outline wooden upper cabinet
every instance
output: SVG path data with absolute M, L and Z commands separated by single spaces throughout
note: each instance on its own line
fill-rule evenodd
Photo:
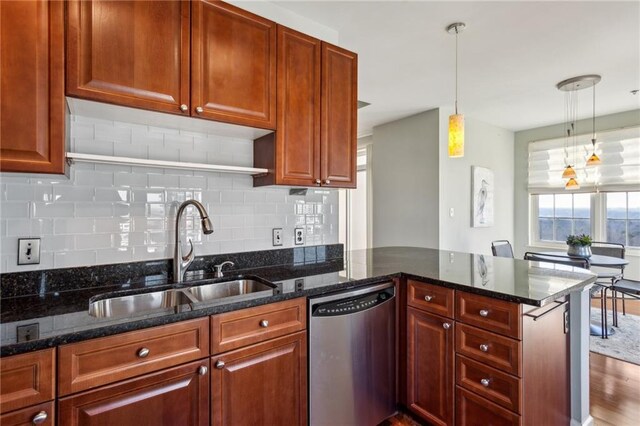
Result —
M 63 173 L 65 144 L 64 125 L 65 102 L 64 97 L 64 2 L 40 0 L 36 1 L 0 1 L 0 170 L 6 172 Z
M 356 188 L 357 118 L 357 54 L 324 42 L 322 42 L 322 102 L 321 118 L 321 172 L 322 186 L 331 187 Z
M 278 119 L 276 137 L 276 183 L 283 184 L 311 186 L 316 184 L 316 179 L 319 179 L 320 163 L 320 133 L 321 61 L 321 41 L 283 26 L 278 26 Z
M 192 75 L 191 79 L 192 115 L 232 123 L 267 129 L 275 129 L 276 123 L 276 24 L 270 21 L 228 4 L 214 0 L 199 0 L 192 3 Z
M 189 115 L 189 82 L 190 2 L 185 0 L 157 1 L 137 1 L 69 0 L 67 15 L 67 95 L 92 100 L 157 111 Z

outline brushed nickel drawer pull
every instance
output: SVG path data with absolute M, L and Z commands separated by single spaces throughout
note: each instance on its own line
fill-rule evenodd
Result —
M 215 365 L 216 368 L 219 369 L 223 369 L 225 365 L 225 362 L 221 360 L 218 360 Z
M 35 415 L 32 420 L 32 424 L 38 425 L 36 424 L 41 424 L 47 420 L 48 416 L 47 412 L 45 411 L 41 411 Z
M 264 328 L 268 327 L 269 323 L 269 321 L 267 320 L 261 320 L 259 324 L 261 328 L 262 327 Z
M 490 383 L 490 379 L 489 379 L 484 378 L 480 380 L 480 382 L 484 387 L 488 387 Z
M 203 376 L 207 374 L 208 370 L 209 369 L 205 366 L 200 366 L 198 370 L 198 374 L 201 376 Z
M 426 302 L 430 302 L 434 297 L 435 296 L 426 295 L 425 297 L 424 295 L 424 299 Z
M 150 352 L 150 351 L 148 348 L 144 347 L 138 350 L 137 355 L 140 358 L 144 358 L 148 356 Z
M 487 317 L 489 315 L 489 311 L 485 309 L 481 309 L 479 312 L 479 315 L 483 317 Z
M 444 324 L 442 325 L 445 330 L 448 330 L 451 326 L 451 324 L 447 322 L 444 322 L 446 323 L 442 323 Z
M 481 344 L 479 347 L 482 352 L 488 352 L 489 348 L 489 345 L 487 344 Z

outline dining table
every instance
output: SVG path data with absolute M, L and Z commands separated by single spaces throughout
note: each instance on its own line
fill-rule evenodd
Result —
M 541 258 L 545 255 L 555 256 L 562 255 L 578 259 L 587 259 L 591 267 L 595 267 L 598 269 L 591 271 L 597 273 L 598 273 L 601 268 L 614 268 L 623 271 L 624 269 L 629 263 L 627 259 L 611 256 L 593 254 L 587 257 L 568 255 L 566 252 L 550 251 L 544 252 L 536 252 L 537 257 Z M 590 323 L 590 334 L 593 336 L 602 336 L 603 334 L 602 325 Z M 599 273 L 600 278 L 605 278 L 610 279 L 611 273 L 606 271 L 602 271 L 603 273 L 601 277 Z M 607 331 L 606 335 L 611 335 L 615 333 L 615 329 L 612 327 L 607 327 Z M 553 263 L 554 259 L 550 257 L 549 261 Z

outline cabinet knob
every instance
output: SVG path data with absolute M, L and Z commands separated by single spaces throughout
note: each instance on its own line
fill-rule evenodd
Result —
M 182 104 L 181 106 L 180 104 L 180 110 L 183 112 L 187 112 L 188 110 L 188 106 L 186 104 Z
M 488 344 L 481 344 L 479 347 L 482 352 L 488 352 L 489 346 Z
M 316 179 L 315 182 L 315 184 L 319 186 L 321 184 L 321 180 L 320 179 Z
M 435 297 L 433 296 L 426 295 L 425 297 L 424 295 L 424 300 L 427 302 L 429 302 Z
M 331 183 L 332 182 L 328 179 L 327 178 L 324 182 L 324 184 L 328 184 L 327 185 Z
M 200 114 L 204 112 L 202 111 L 204 111 L 202 107 L 199 106 L 195 108 L 196 112 L 196 113 Z
M 35 415 L 32 420 L 32 424 L 40 424 L 46 421 L 48 417 L 48 415 L 46 411 L 41 411 Z
M 207 374 L 208 370 L 209 369 L 205 366 L 200 366 L 198 370 L 198 374 L 201 376 L 203 376 Z
M 267 320 L 261 320 L 259 324 L 261 325 L 259 326 L 264 328 L 268 327 L 269 323 L 269 321 Z
M 223 369 L 225 365 L 225 362 L 221 360 L 220 360 L 216 362 L 215 367 L 218 369 Z
M 148 356 L 150 352 L 150 351 L 148 348 L 144 347 L 140 349 L 139 349 L 137 353 L 137 356 L 140 358 L 144 358 Z
M 442 324 L 444 325 L 442 325 L 445 330 L 448 330 L 451 326 L 451 324 L 446 322 L 444 323 Z
M 489 379 L 484 378 L 480 380 L 480 382 L 484 387 L 488 387 L 490 383 L 490 379 Z
M 485 309 L 481 309 L 479 312 L 479 315 L 483 317 L 487 317 L 489 313 L 489 311 Z

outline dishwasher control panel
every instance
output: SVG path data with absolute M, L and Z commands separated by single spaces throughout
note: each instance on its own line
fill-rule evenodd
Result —
M 347 315 L 370 309 L 388 301 L 394 298 L 394 288 L 392 287 L 380 291 L 324 303 L 312 304 L 312 316 L 317 317 Z

